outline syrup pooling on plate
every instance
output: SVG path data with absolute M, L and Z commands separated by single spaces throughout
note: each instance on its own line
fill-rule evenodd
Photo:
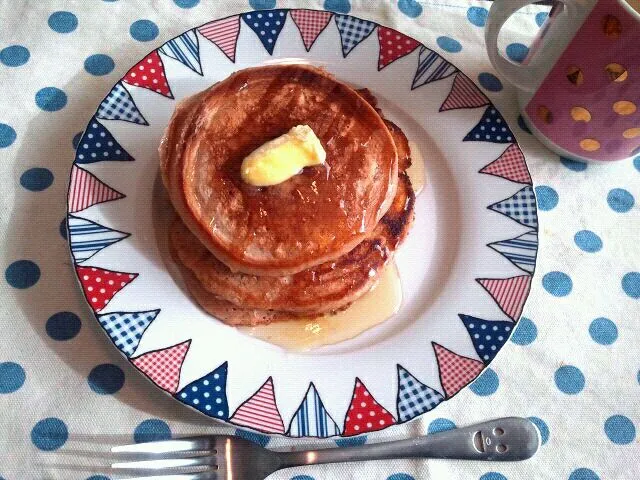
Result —
M 409 140 L 409 144 L 411 152 L 411 165 L 407 170 L 415 195 L 418 196 L 425 186 L 425 168 L 424 159 L 416 143 Z
M 335 344 L 355 337 L 392 317 L 400 308 L 402 301 L 402 291 L 400 278 L 396 265 L 392 262 L 386 266 L 381 273 L 379 282 L 368 292 L 346 309 L 333 315 L 327 315 L 313 319 L 299 319 L 254 327 L 241 327 L 240 330 L 251 336 L 293 351 L 305 351 L 323 346 Z

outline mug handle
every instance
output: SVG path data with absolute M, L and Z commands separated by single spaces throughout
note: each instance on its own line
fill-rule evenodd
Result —
M 498 35 L 504 24 L 508 18 L 521 8 L 533 3 L 538 0 L 494 0 L 493 4 L 490 9 L 485 29 L 485 38 L 486 46 L 489 58 L 496 71 L 512 84 L 516 87 L 524 91 L 531 92 L 535 91 L 537 84 L 540 80 L 540 73 L 538 68 L 527 65 L 518 64 L 504 58 L 500 53 L 498 47 Z M 573 0 L 561 0 L 570 11 L 573 10 Z

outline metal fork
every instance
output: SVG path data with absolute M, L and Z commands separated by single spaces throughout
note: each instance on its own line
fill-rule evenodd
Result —
M 112 468 L 138 474 L 155 474 L 155 476 L 138 477 L 130 480 L 152 479 L 163 480 L 262 480 L 275 471 L 286 468 L 315 464 L 407 458 L 433 458 L 502 461 L 515 461 L 527 459 L 535 454 L 540 444 L 540 436 L 536 427 L 526 418 L 508 417 L 493 420 L 467 427 L 455 429 L 412 439 L 344 448 L 336 448 L 288 452 L 274 452 L 240 437 L 220 435 L 191 437 L 172 440 L 144 443 L 114 447 L 111 451 L 117 454 L 137 455 L 135 461 L 113 463 Z

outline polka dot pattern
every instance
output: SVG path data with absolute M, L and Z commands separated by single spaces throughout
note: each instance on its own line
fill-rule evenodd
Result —
M 414 480 L 416 479 L 412 476 L 408 474 L 404 473 L 396 473 L 391 475 L 386 479 L 389 480 Z
M 149 20 L 144 19 L 138 20 L 132 23 L 129 30 L 131 37 L 135 40 L 143 42 L 148 42 L 154 40 L 159 34 L 159 29 L 157 25 L 153 22 Z
M 582 372 L 577 367 L 569 365 L 560 367 L 556 371 L 554 377 L 557 388 L 562 392 L 569 395 L 574 395 L 580 393 L 583 389 L 585 385 L 585 378 Z
M 45 87 L 38 91 L 35 96 L 36 105 L 41 109 L 48 112 L 54 112 L 63 109 L 67 103 L 67 96 L 65 92 L 58 88 L 54 87 Z
M 584 171 L 589 167 L 586 163 L 573 160 L 564 157 L 560 157 L 560 160 L 562 164 L 563 165 L 570 170 L 576 172 L 580 172 Z
M 606 420 L 604 426 L 604 431 L 611 442 L 618 445 L 624 445 L 632 443 L 636 437 L 636 429 L 632 421 L 627 417 L 623 415 L 613 415 Z
M 16 362 L 2 362 L 0 365 L 0 394 L 7 394 L 15 392 L 22 387 L 25 382 L 26 376 L 24 368 Z
M 197 6 L 200 2 L 200 0 L 173 0 L 176 5 L 181 8 L 185 9 L 189 9 Z
M 510 43 L 506 48 L 506 53 L 508 58 L 517 63 L 521 63 L 526 57 L 530 49 L 526 45 L 519 43 Z
M 115 67 L 115 64 L 113 60 L 110 56 L 103 54 L 95 54 L 90 56 L 85 60 L 84 65 L 85 70 L 92 75 L 97 76 L 101 76 L 106 75 L 112 72 Z
M 569 295 L 573 288 L 573 283 L 570 277 L 564 272 L 555 271 L 547 273 L 543 276 L 542 283 L 545 290 L 552 295 L 556 297 L 563 297 Z
M 268 445 L 270 441 L 270 437 L 268 435 L 264 435 L 259 433 L 246 430 L 242 429 L 236 429 L 234 435 L 238 436 L 245 439 L 264 447 Z
M 507 480 L 507 477 L 506 477 L 500 473 L 496 472 L 488 472 L 480 476 L 479 480 Z
M 473 6 L 475 7 L 470 7 L 467 11 L 467 18 L 470 23 L 478 27 L 484 27 L 488 16 L 488 9 L 481 7 L 477 7 Z
M 487 396 L 491 395 L 497 391 L 499 386 L 499 378 L 495 371 L 490 368 L 488 368 L 478 376 L 475 381 L 472 382 L 469 387 L 472 392 L 479 396 Z
M 629 272 L 623 276 L 621 284 L 624 292 L 630 297 L 636 299 L 640 298 L 640 272 Z
M 157 419 L 147 419 L 142 422 L 135 428 L 133 436 L 135 443 L 140 443 L 165 440 L 171 439 L 172 435 L 169 425 L 164 421 Z
M 17 137 L 16 131 L 9 125 L 0 122 L 0 148 L 6 148 L 13 144 Z
M 346 448 L 356 446 L 364 445 L 367 441 L 367 435 L 360 435 L 356 437 L 336 438 L 335 441 L 336 445 L 341 448 Z
M 49 16 L 48 23 L 49 27 L 54 31 L 60 33 L 68 33 L 72 32 L 77 28 L 78 24 L 78 20 L 75 14 L 71 12 L 65 11 L 58 11 L 53 13 Z
M 592 470 L 588 468 L 578 468 L 571 473 L 568 480 L 600 480 L 600 477 Z
M 54 180 L 54 175 L 49 169 L 43 168 L 31 168 L 23 173 L 20 178 L 20 184 L 26 189 L 35 192 L 43 191 L 44 190 L 51 186 Z
M 21 45 L 11 45 L 0 50 L 0 63 L 8 67 L 18 67 L 23 65 L 27 63 L 30 57 L 30 53 L 28 49 Z
M 538 334 L 538 330 L 534 322 L 526 317 L 522 317 L 519 321 L 511 338 L 511 341 L 516 344 L 521 346 L 528 345 L 532 343 L 536 340 Z
M 539 209 L 543 211 L 547 211 L 551 210 L 557 206 L 559 201 L 559 196 L 555 189 L 549 186 L 543 185 L 535 187 L 536 196 Z
M 91 390 L 98 394 L 106 395 L 116 393 L 123 387 L 125 380 L 125 374 L 121 368 L 112 364 L 101 364 L 93 368 L 88 375 L 88 383 Z
M 435 418 L 428 426 L 428 434 L 432 434 L 457 428 L 454 422 L 448 419 L 444 418 Z
M 10 264 L 5 271 L 5 279 L 9 285 L 17 289 L 26 289 L 35 285 L 38 281 L 41 274 L 40 269 L 37 264 L 29 260 L 19 260 Z
M 80 319 L 74 312 L 63 311 L 54 314 L 49 317 L 46 323 L 46 331 L 49 337 L 54 340 L 61 341 L 69 340 L 77 336 L 80 331 L 82 324 Z
M 416 18 L 420 16 L 423 12 L 423 8 L 417 0 L 398 0 L 398 7 L 401 12 L 407 16 L 411 18 Z
M 66 424 L 59 418 L 52 417 L 50 418 L 46 418 L 36 423 L 31 432 L 31 440 L 35 447 L 44 451 L 52 451 L 61 448 L 66 442 L 68 438 L 68 430 Z
M 445 36 L 441 36 L 437 38 L 437 43 L 440 48 L 447 52 L 454 53 L 460 52 L 462 49 L 462 45 L 456 40 L 450 37 Z
M 581 230 L 575 234 L 574 239 L 577 246 L 582 250 L 586 252 L 593 253 L 600 251 L 602 249 L 603 245 L 601 238 L 595 233 L 591 231 L 587 230 Z
M 395 423 L 395 419 L 374 399 L 366 388 L 360 381 L 356 381 L 356 385 L 354 391 L 351 404 L 347 413 L 345 420 L 344 434 L 347 436 L 361 433 L 374 431 L 383 429 Z
M 550 430 L 545 421 L 537 417 L 527 417 L 531 422 L 535 424 L 539 431 L 541 436 L 541 444 L 544 445 L 548 442 L 550 434 Z
M 483 72 L 478 75 L 478 80 L 481 86 L 487 90 L 493 92 L 497 92 L 502 90 L 503 88 L 502 82 L 494 75 L 487 72 Z
M 616 212 L 621 213 L 625 213 L 631 210 L 632 207 L 634 206 L 635 200 L 632 194 L 626 190 L 621 188 L 616 188 L 611 190 L 610 190 L 607 196 L 607 202 L 610 208 Z
M 323 9 L 339 13 L 345 14 L 349 13 L 351 9 L 351 5 L 349 0 L 325 0 L 324 2 Z M 269 7 L 261 7 L 264 8 L 274 8 L 276 3 L 277 2 L 273 1 L 273 6 Z M 254 0 L 252 0 L 251 4 L 256 3 L 261 3 Z M 261 8 L 259 7 L 253 7 L 256 8 Z
M 602 345 L 610 345 L 614 343 L 618 337 L 618 330 L 616 324 L 609 319 L 600 317 L 592 321 L 589 327 L 589 334 L 594 341 Z

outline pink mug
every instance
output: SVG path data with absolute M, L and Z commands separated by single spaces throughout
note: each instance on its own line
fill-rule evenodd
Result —
M 516 11 L 535 0 L 496 0 L 490 10 L 486 27 L 486 41 L 489 57 L 496 70 L 517 89 L 519 106 L 525 121 L 535 135 L 548 147 L 563 156 L 581 161 L 606 162 L 631 158 L 640 153 L 640 0 L 561 0 L 556 3 L 522 64 L 513 63 L 500 55 L 497 44 L 499 32 L 507 19 Z

